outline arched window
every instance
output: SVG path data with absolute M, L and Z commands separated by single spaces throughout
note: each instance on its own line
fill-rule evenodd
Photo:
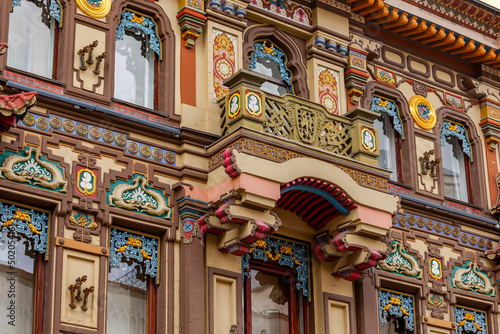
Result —
M 114 98 L 151 109 L 155 108 L 155 104 L 158 99 L 158 91 L 155 85 L 155 78 L 157 75 L 157 66 L 156 62 L 162 60 L 162 43 L 158 34 L 158 28 L 153 18 L 134 11 L 126 8 L 122 13 L 116 31 L 115 59 Z
M 9 48 L 7 60 L 7 65 L 13 68 L 25 71 L 42 76 L 52 78 L 54 59 L 55 36 L 56 26 L 61 27 L 62 21 L 62 9 L 59 0 L 12 0 L 11 11 L 9 19 L 9 31 L 8 40 Z

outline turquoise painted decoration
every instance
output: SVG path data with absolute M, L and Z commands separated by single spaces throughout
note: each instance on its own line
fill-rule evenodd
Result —
M 401 137 L 404 141 L 404 131 L 398 107 L 394 101 L 377 95 L 373 95 L 371 100 L 370 111 L 373 111 L 379 113 L 383 112 L 388 114 L 392 118 L 393 122 L 393 126 L 396 131 L 400 134 Z
M 389 256 L 385 259 L 378 262 L 377 268 L 388 272 L 392 272 L 398 274 L 414 278 L 418 278 L 421 279 L 421 269 L 417 259 L 414 255 L 409 254 L 404 247 L 399 241 L 394 240 L 391 243 L 392 250 Z
M 250 266 L 249 261 L 250 259 L 277 263 L 281 266 L 291 268 L 296 270 L 296 288 L 302 291 L 303 296 L 307 297 L 311 302 L 309 271 L 309 250 L 307 246 L 285 240 L 274 238 L 268 236 L 263 240 L 259 240 L 255 241 L 255 245 L 249 253 L 242 256 L 242 278 L 250 277 Z
M 126 181 L 118 179 L 110 185 L 110 189 L 106 194 L 107 205 L 111 206 L 115 206 L 126 210 L 135 211 L 139 213 L 170 220 L 172 219 L 172 209 L 169 205 L 169 198 L 164 196 L 162 191 L 154 189 L 149 185 L 147 179 L 143 176 L 136 174 L 133 178 Z
M 488 334 L 487 315 L 485 311 L 478 310 L 457 306 L 454 307 L 455 318 L 455 322 L 457 325 L 456 334 Z
M 114 227 L 112 227 L 110 231 L 110 249 L 109 264 L 110 268 L 120 267 L 120 262 L 133 262 L 138 263 L 143 273 L 155 279 L 156 284 L 159 284 L 160 278 L 159 272 L 160 250 L 160 241 L 159 237 L 149 235 Z
M 161 41 L 159 37 L 158 28 L 154 20 L 150 17 L 131 10 L 126 9 L 121 13 L 121 18 L 117 26 L 116 31 L 116 40 L 123 40 L 125 33 L 125 28 L 129 29 L 133 29 L 141 31 L 149 37 L 149 43 L 150 47 L 158 56 L 161 61 L 162 59 L 162 45 Z
M 495 295 L 495 288 L 492 283 L 491 279 L 486 272 L 480 270 L 475 262 L 468 260 L 461 266 L 455 266 L 452 271 L 450 278 L 450 282 L 452 287 L 467 291 L 469 291 L 494 297 Z
M 28 249 L 36 251 L 44 255 L 44 260 L 48 260 L 49 256 L 48 251 L 48 246 L 49 240 L 51 215 L 49 211 L 38 209 L 8 201 L 0 200 L 0 243 L 5 243 L 14 240 L 19 243 L 22 238 L 29 241 L 27 244 Z
M 270 41 L 267 40 L 265 41 L 254 42 L 254 51 L 250 60 L 249 70 L 256 70 L 257 63 L 257 59 L 261 58 L 265 58 L 270 60 L 278 64 L 281 78 L 291 89 L 293 95 L 293 87 L 291 83 L 292 74 L 290 70 L 287 69 L 287 58 L 284 52 L 276 46 Z
M 444 147 L 446 142 L 446 136 L 454 136 L 458 138 L 462 143 L 462 149 L 464 153 L 469 156 L 471 163 L 473 159 L 470 140 L 469 141 L 467 130 L 461 124 L 452 122 L 448 120 L 444 120 L 442 126 L 441 134 L 440 136 L 441 146 Z
M 380 324 L 387 324 L 390 318 L 403 319 L 405 324 L 405 328 L 409 331 L 414 332 L 415 328 L 414 300 L 413 296 L 400 293 L 396 293 L 388 290 L 379 289 L 378 293 L 379 301 L 379 318 Z

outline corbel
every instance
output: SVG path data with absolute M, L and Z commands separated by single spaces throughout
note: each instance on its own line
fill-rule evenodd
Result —
M 202 27 L 204 26 L 207 19 L 204 12 L 186 5 L 178 12 L 177 17 L 178 23 L 180 27 L 181 36 L 184 41 L 184 46 L 189 49 L 193 48 L 195 46 L 195 42 L 202 33 Z

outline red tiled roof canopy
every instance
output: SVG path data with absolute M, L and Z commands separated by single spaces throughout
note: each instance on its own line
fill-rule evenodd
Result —
M 36 103 L 37 93 L 35 92 L 28 92 L 12 95 L 0 95 L 0 131 L 4 131 L 16 126 L 18 121 L 23 119 L 26 114 L 31 107 Z

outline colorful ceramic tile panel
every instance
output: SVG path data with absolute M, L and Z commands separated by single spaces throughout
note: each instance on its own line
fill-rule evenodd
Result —
M 377 67 L 376 70 L 376 79 L 377 81 L 390 86 L 395 87 L 395 76 L 394 72 L 381 68 Z
M 59 87 L 54 85 L 49 84 L 45 82 L 17 74 L 9 71 L 5 71 L 4 74 L 5 78 L 25 85 L 43 90 L 54 93 L 59 95 L 63 95 L 64 93 L 63 87 Z
M 252 0 L 251 5 L 261 8 L 267 11 L 304 25 L 308 26 L 312 26 L 312 14 L 311 10 L 296 3 L 292 1 L 274 0 Z
M 464 105 L 463 106 L 463 101 L 461 97 L 451 94 L 446 92 L 445 95 L 446 105 L 451 108 L 459 111 L 463 111 Z
M 236 69 L 237 49 L 236 45 L 237 41 L 237 37 L 226 32 L 224 32 L 214 28 L 212 31 L 213 33 L 213 68 L 214 102 L 216 102 L 223 97 L 229 92 L 229 89 L 223 85 L 223 81 L 229 78 L 235 73 Z
M 366 71 L 366 63 L 367 55 L 361 53 L 354 50 L 349 50 L 349 65 L 357 68 Z
M 335 114 L 340 114 L 339 89 L 339 72 L 318 65 L 318 79 L 319 101 L 330 113 Z

